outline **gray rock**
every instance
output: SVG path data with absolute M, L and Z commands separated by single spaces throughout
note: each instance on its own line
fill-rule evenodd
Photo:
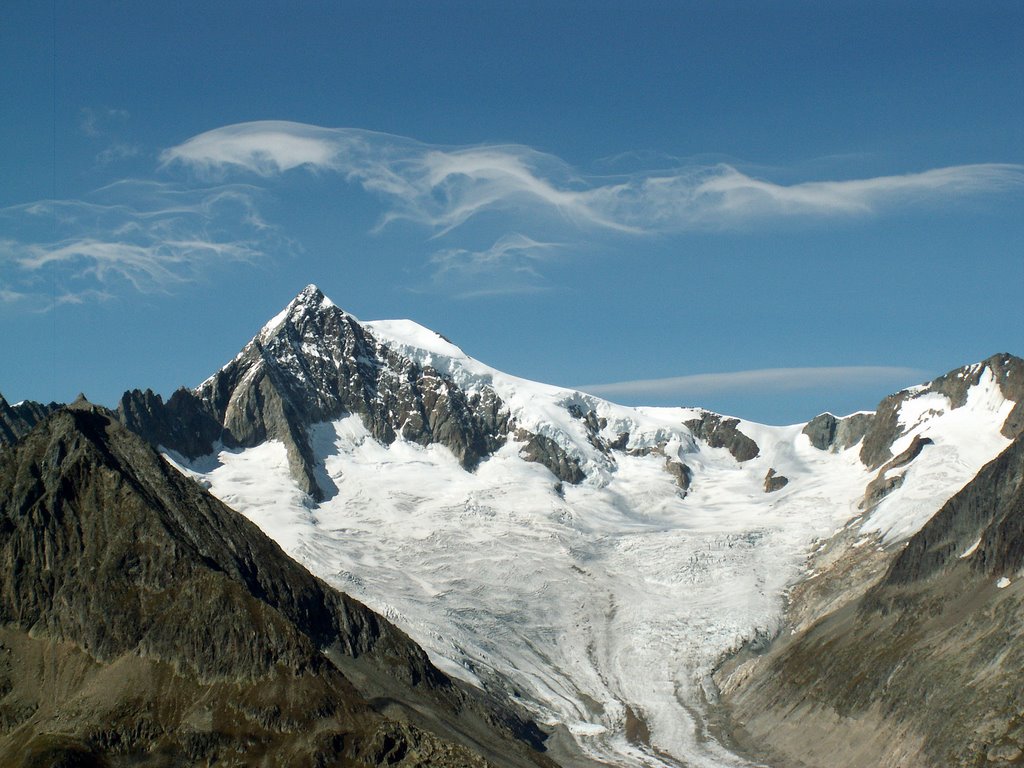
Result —
M 859 505 L 861 509 L 871 509 L 875 506 L 884 498 L 903 484 L 905 473 L 890 476 L 886 475 L 892 470 L 906 466 L 919 456 L 924 447 L 934 443 L 930 438 L 923 438 L 919 435 L 915 435 L 908 447 L 881 467 L 876 476 L 866 487 L 865 494 Z
M 13 444 L 30 431 L 36 424 L 40 422 L 50 413 L 58 408 L 58 404 L 52 402 L 47 405 L 31 401 L 24 401 L 15 405 L 10 405 L 2 395 L 0 395 L 0 446 Z
M 902 585 L 926 579 L 941 571 L 966 565 L 960 556 L 976 543 L 977 547 L 967 561 L 974 571 L 989 577 L 1013 574 L 1024 568 L 1024 436 L 1019 436 L 1002 454 L 980 471 L 976 477 L 942 507 L 916 535 L 912 537 L 889 569 L 883 584 Z
M 704 411 L 699 419 L 692 419 L 684 423 L 696 437 L 704 441 L 712 448 L 726 448 L 738 462 L 748 461 L 759 455 L 759 448 L 755 442 L 737 429 L 740 420 L 733 418 L 727 418 L 710 412 Z
M 161 396 L 148 389 L 144 391 L 136 389 L 124 392 L 115 413 L 122 424 L 154 446 L 161 446 L 172 449 L 189 458 L 196 458 L 211 453 L 215 442 L 225 437 L 224 429 L 204 403 L 189 390 L 182 388 L 174 392 L 166 404 Z M 230 437 L 226 442 L 231 445 Z
M 468 471 L 504 444 L 511 426 L 507 408 L 490 388 L 469 395 L 436 369 L 414 363 L 378 340 L 352 317 L 328 301 L 318 289 L 310 285 L 292 302 L 280 324 L 256 336 L 236 358 L 193 392 L 179 391 L 165 404 L 158 395 L 135 391 L 124 394 L 119 412 L 120 420 L 155 445 L 165 445 L 193 458 L 210 451 L 215 440 L 229 447 L 251 447 L 272 438 L 284 442 L 291 470 L 300 487 L 318 500 L 325 496 L 316 479 L 316 467 L 308 433 L 309 426 L 350 414 L 358 415 L 375 438 L 387 445 L 399 437 L 424 445 L 438 443 L 450 449 Z
M 677 485 L 682 491 L 684 496 L 691 486 L 692 480 L 692 472 L 688 466 L 681 462 L 670 458 L 666 458 L 665 465 L 665 470 L 674 478 Z
M 871 469 L 877 469 L 892 457 L 891 445 L 904 432 L 899 418 L 900 410 L 904 402 L 913 396 L 910 391 L 901 391 L 883 399 L 876 410 L 874 419 L 861 444 L 860 457 L 863 464 Z
M 1016 404 L 1004 422 L 1002 433 L 1011 439 L 1024 430 L 1024 360 L 1008 354 L 1002 353 L 991 357 L 979 364 L 956 369 L 917 389 L 901 391 L 886 398 L 879 404 L 876 414 L 864 438 L 860 455 L 863 463 L 873 470 L 891 459 L 891 444 L 904 433 L 899 418 L 900 409 L 906 401 L 931 393 L 938 392 L 949 398 L 951 407 L 955 409 L 963 406 L 966 402 L 970 388 L 978 384 L 986 371 L 990 372 L 998 384 L 1003 395 Z
M 579 484 L 586 476 L 577 460 L 568 454 L 553 440 L 543 435 L 534 434 L 521 429 L 516 435 L 516 439 L 522 441 L 526 444 L 520 449 L 520 456 L 527 461 L 539 463 L 548 468 L 559 480 L 573 484 Z
M 808 437 L 813 447 L 823 451 L 831 448 L 834 442 L 838 421 L 836 417 L 829 413 L 822 413 L 807 423 L 801 432 Z
M 829 413 L 823 413 L 816 417 L 806 424 L 802 431 L 810 440 L 812 445 L 820 450 L 832 450 L 837 451 L 844 450 L 854 445 L 862 439 L 868 431 L 874 419 L 874 413 L 856 413 L 839 419 Z

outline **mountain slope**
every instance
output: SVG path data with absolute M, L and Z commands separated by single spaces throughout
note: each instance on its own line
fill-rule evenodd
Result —
M 483 753 L 495 764 L 523 765 L 545 762 L 512 736 L 537 734 L 525 720 L 465 692 L 438 671 L 408 637 L 362 605 L 308 574 L 251 524 L 178 473 L 103 410 L 82 402 L 51 415 L 18 443 L 0 452 L 0 556 L 6 576 L 0 584 L 0 640 L 5 650 L 0 669 L 0 765 L 179 765 L 210 761 L 226 765 L 419 765 L 484 765 Z M 385 705 L 403 721 L 391 721 L 375 711 Z M 374 704 L 367 698 L 384 692 L 393 701 Z M 422 729 L 424 724 L 443 734 L 441 739 Z
M 767 654 L 731 664 L 720 675 L 738 734 L 750 749 L 765 750 L 780 764 L 828 767 L 872 765 L 950 766 L 1017 766 L 1024 755 L 1024 696 L 1019 683 L 1024 650 L 1019 631 L 1024 614 L 1020 576 L 1024 566 L 1024 439 L 1022 435 L 938 511 L 904 546 L 862 596 L 825 615 L 810 626 L 784 634 Z M 796 600 L 808 600 L 813 593 L 803 592 Z

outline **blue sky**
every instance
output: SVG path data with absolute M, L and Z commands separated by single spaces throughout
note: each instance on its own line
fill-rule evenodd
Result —
M 8 399 L 69 400 L 79 391 L 110 405 L 125 388 L 194 386 L 218 368 L 307 283 L 314 283 L 361 319 L 408 317 L 437 330 L 489 365 L 532 379 L 591 389 L 620 402 L 695 405 L 775 424 L 872 407 L 888 392 L 1003 350 L 1024 355 L 1024 52 L 1024 6 L 1017 2 L 383 3 L 15 3 L 0 7 L 0 319 L 6 346 L 0 390 Z

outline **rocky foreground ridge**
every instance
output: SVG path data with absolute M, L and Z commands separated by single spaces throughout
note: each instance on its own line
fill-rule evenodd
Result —
M 49 414 L 16 444 L 0 449 L 0 559 L 5 576 L 0 583 L 0 766 L 354 765 L 546 765 L 537 728 L 507 707 L 462 689 L 437 670 L 406 635 L 360 604 L 310 575 L 253 525 L 167 465 L 158 454 L 103 409 L 82 401 Z

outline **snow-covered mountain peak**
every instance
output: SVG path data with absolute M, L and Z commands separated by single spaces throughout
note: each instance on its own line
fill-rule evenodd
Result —
M 420 362 L 430 365 L 429 359 L 434 356 L 456 360 L 465 360 L 469 357 L 457 346 L 440 334 L 412 320 L 406 319 L 382 320 L 364 322 L 363 326 L 396 351 Z
M 311 285 L 258 333 L 230 363 L 194 391 L 181 390 L 166 405 L 151 393 L 135 393 L 122 403 L 122 419 L 166 448 L 169 457 L 262 527 L 315 572 L 386 614 L 422 643 L 444 669 L 486 687 L 514 691 L 541 721 L 565 726 L 583 754 L 603 763 L 627 766 L 746 766 L 715 743 L 699 723 L 704 677 L 724 652 L 751 638 L 765 638 L 778 628 L 784 589 L 801 576 L 810 548 L 841 530 L 858 552 L 897 547 L 1024 427 L 1024 361 L 1006 354 L 886 397 L 876 410 L 840 417 L 824 413 L 804 425 L 769 426 L 693 408 L 626 407 L 571 389 L 528 381 L 489 367 L 441 336 L 409 320 L 357 321 Z M 628 736 L 641 723 L 647 742 Z
M 790 447 L 801 431 L 817 449 L 839 452 L 857 445 L 861 462 L 874 472 L 904 449 L 921 425 L 968 403 L 967 391 L 986 384 L 1001 392 L 1024 376 L 1015 370 L 1012 356 L 998 356 L 888 397 L 877 410 L 839 418 L 827 413 L 794 428 L 765 426 L 698 409 L 626 407 L 574 390 L 529 381 L 501 372 L 471 357 L 448 339 L 411 320 L 358 321 L 311 284 L 270 321 L 230 364 L 194 390 L 238 444 L 253 445 L 269 438 L 281 439 L 289 449 L 290 466 L 303 479 L 299 484 L 316 498 L 333 492 L 316 481 L 316 461 L 309 435 L 313 426 L 353 413 L 363 421 L 371 436 L 387 446 L 401 439 L 422 445 L 440 444 L 451 450 L 467 472 L 511 441 L 523 459 L 545 465 L 559 481 L 607 486 L 625 455 L 663 455 L 666 468 L 685 494 L 696 469 L 710 461 L 728 460 L 749 466 L 751 472 L 772 473 L 771 488 L 781 488 Z
M 300 318 L 316 312 L 336 306 L 315 284 L 309 284 L 280 312 L 264 325 L 257 335 L 256 339 L 264 339 L 269 337 L 286 322 L 290 321 L 294 323 Z

